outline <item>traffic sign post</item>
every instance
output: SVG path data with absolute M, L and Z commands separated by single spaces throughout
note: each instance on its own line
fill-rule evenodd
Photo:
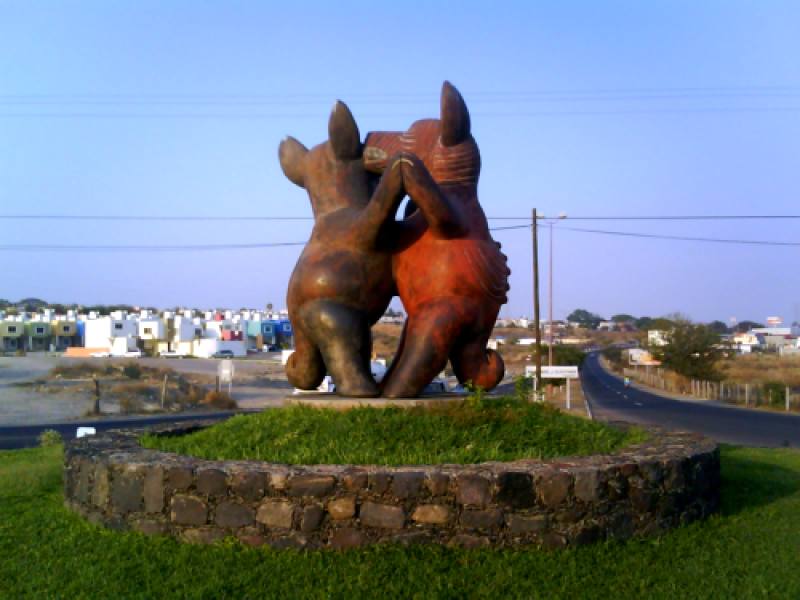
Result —
M 235 366 L 232 360 L 221 360 L 218 366 L 218 374 L 220 382 L 223 383 L 227 382 L 229 385 L 229 395 L 231 395 L 232 389 L 232 383 L 235 371 Z
M 573 379 L 579 376 L 577 366 L 540 366 L 542 379 L 548 378 L 563 379 Z M 527 366 L 525 372 L 526 376 L 535 378 L 536 372 L 536 367 L 532 366 Z M 571 410 L 570 386 L 567 380 L 567 385 L 566 406 L 567 410 Z

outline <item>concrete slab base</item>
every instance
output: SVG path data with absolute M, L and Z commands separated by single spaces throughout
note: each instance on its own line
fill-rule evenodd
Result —
M 392 399 L 388 398 L 357 398 L 340 396 L 334 393 L 303 393 L 287 395 L 284 399 L 283 406 L 290 406 L 303 405 L 342 411 L 365 406 L 376 408 L 385 408 L 391 406 L 407 408 L 415 406 L 427 406 L 463 402 L 469 394 L 453 393 L 428 394 L 415 398 Z

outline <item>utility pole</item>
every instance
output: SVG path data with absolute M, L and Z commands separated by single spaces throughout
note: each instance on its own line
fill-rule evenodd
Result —
M 536 380 L 534 390 L 534 394 L 538 395 L 541 379 L 541 342 L 540 319 L 539 294 L 538 242 L 538 234 L 537 211 L 533 208 L 532 219 L 533 266 L 533 290 L 534 312 L 535 348 L 535 358 Z

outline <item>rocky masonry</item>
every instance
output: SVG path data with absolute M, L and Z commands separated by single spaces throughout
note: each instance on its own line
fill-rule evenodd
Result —
M 657 534 L 678 525 L 707 517 L 719 508 L 720 456 L 716 444 L 698 435 L 652 429 L 649 440 L 608 455 L 480 464 L 394 467 L 339 465 L 302 466 L 252 461 L 210 461 L 142 448 L 137 441 L 144 432 L 179 436 L 207 427 L 211 423 L 197 423 L 110 432 L 69 442 L 65 450 L 64 489 L 65 505 L 91 523 L 117 530 L 136 530 L 148 535 L 170 535 L 191 543 L 211 543 L 232 535 L 248 545 L 312 549 L 326 547 L 342 549 L 377 543 L 461 545 L 465 547 L 538 545 L 550 549 Z

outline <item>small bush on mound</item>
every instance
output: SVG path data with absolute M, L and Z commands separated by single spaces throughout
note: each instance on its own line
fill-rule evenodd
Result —
M 300 464 L 361 464 L 398 465 L 450 463 L 471 464 L 489 461 L 506 461 L 611 452 L 616 449 L 645 439 L 641 430 L 622 431 L 594 422 L 567 415 L 548 405 L 523 403 L 508 397 L 429 407 L 377 409 L 366 407 L 340 412 L 300 406 L 253 415 L 239 415 L 222 424 L 194 434 L 180 437 L 143 436 L 142 443 L 148 447 L 215 460 L 242 460 L 249 459 Z
M 62 438 L 61 434 L 57 431 L 52 429 L 47 429 L 42 432 L 37 438 L 41 447 L 48 447 L 57 445 L 62 443 Z
M 224 392 L 210 391 L 205 397 L 203 401 L 204 405 L 210 406 L 215 408 L 228 410 L 237 408 L 237 403 L 230 395 Z

